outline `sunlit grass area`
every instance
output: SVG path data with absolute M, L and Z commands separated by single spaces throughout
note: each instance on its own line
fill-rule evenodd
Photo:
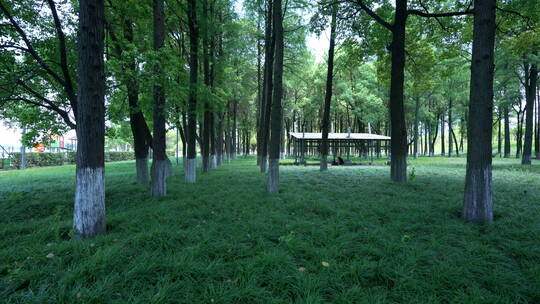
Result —
M 280 171 L 281 191 L 276 196 L 265 192 L 265 174 L 260 174 L 254 158 L 241 158 L 203 175 L 199 172 L 197 184 L 184 184 L 181 165 L 176 168 L 176 175 L 168 179 L 168 197 L 156 198 L 149 197 L 149 187 L 134 184 L 134 162 L 110 163 L 106 164 L 106 194 L 108 234 L 89 240 L 74 239 L 70 229 L 74 187 L 74 166 L 40 168 L 0 173 L 0 302 L 15 303 L 378 303 L 540 303 L 540 161 L 534 160 L 532 166 L 522 167 L 517 159 L 494 159 L 495 223 L 482 226 L 465 223 L 459 218 L 464 186 L 465 158 L 422 158 L 409 161 L 409 184 L 390 183 L 388 166 L 335 166 L 322 173 L 314 166 L 283 166 Z

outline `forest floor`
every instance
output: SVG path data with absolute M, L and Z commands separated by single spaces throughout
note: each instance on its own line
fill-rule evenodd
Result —
M 535 160 L 532 166 L 522 167 L 516 159 L 494 161 L 494 181 L 495 223 L 488 225 L 476 225 L 463 222 L 460 217 L 464 184 L 465 158 L 410 159 L 410 183 L 398 184 L 389 182 L 389 166 L 333 167 L 321 174 L 316 166 L 283 166 L 280 173 L 281 191 L 276 196 L 265 192 L 265 175 L 259 173 L 253 158 L 240 159 L 204 175 L 199 174 L 197 184 L 184 184 L 181 166 L 176 167 L 176 175 L 168 180 L 169 195 L 163 198 L 150 198 L 149 187 L 134 184 L 134 162 L 110 163 L 106 164 L 106 194 L 108 233 L 90 240 L 71 239 L 71 220 L 74 186 L 74 166 L 40 168 L 0 173 L 0 302 L 13 303 L 371 303 L 540 303 L 540 161 Z

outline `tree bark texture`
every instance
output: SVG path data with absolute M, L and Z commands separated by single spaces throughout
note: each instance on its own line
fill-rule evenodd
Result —
M 76 175 L 76 184 L 73 223 L 74 228 L 80 237 L 92 237 L 106 232 L 105 209 L 104 158 L 105 112 L 104 98 L 105 92 L 104 61 L 103 57 L 104 51 L 104 7 L 103 0 L 79 0 L 78 65 L 78 74 L 79 84 L 78 88 L 77 135 L 78 141 Z
M 275 193 L 279 191 L 279 164 L 280 140 L 282 129 L 282 111 L 281 102 L 282 96 L 284 48 L 283 25 L 283 17 L 281 0 L 274 0 L 273 7 L 274 22 L 273 31 L 275 39 L 274 83 L 272 99 L 271 122 L 271 127 L 269 149 L 269 168 L 267 184 L 267 191 L 271 193 Z
M 464 220 L 478 223 L 489 222 L 493 221 L 492 172 L 492 127 L 494 55 L 496 0 L 474 0 L 474 18 L 471 75 L 471 82 L 468 127 L 467 168 L 466 172 L 465 189 L 462 215 Z

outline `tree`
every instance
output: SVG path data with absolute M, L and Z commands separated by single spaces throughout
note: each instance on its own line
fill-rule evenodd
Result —
M 536 94 L 536 90 L 538 74 L 537 66 L 534 62 L 532 65 L 525 64 L 525 79 L 526 101 L 526 105 L 525 109 L 526 113 L 525 124 L 525 136 L 522 160 L 522 165 L 531 165 L 532 146 L 533 138 L 533 130 L 534 108 Z
M 103 0 L 80 0 L 79 5 L 78 72 L 79 81 L 77 103 L 78 107 L 77 116 L 77 134 L 78 142 L 76 176 L 76 184 L 73 225 L 78 234 L 82 237 L 92 237 L 106 232 L 105 211 L 104 155 L 105 111 L 104 101 L 105 89 L 104 64 L 104 7 Z
M 141 87 L 145 87 L 140 79 L 142 74 L 137 64 L 140 54 L 149 53 L 145 43 L 142 47 L 137 41 L 136 35 L 140 36 L 144 35 L 140 29 L 137 34 L 133 28 L 139 28 L 136 23 L 143 23 L 135 18 L 138 17 L 135 12 L 143 11 L 147 11 L 146 6 L 141 9 L 133 9 L 137 4 L 129 1 L 113 2 L 113 0 L 108 0 L 109 8 L 106 23 L 106 29 L 111 40 L 112 56 L 109 57 L 108 64 L 108 68 L 125 87 L 125 92 L 119 92 L 121 97 L 121 104 L 124 105 L 125 95 L 127 95 L 128 105 L 127 109 L 131 130 L 136 161 L 136 181 L 140 184 L 149 184 L 148 160 L 149 148 L 152 147 L 152 136 L 143 112 L 143 105 L 140 97 L 141 91 Z M 109 107 L 109 119 L 113 121 L 114 115 L 115 106 L 111 104 Z M 121 107 L 120 111 L 119 120 L 124 120 L 126 109 Z M 111 91 L 111 98 L 112 103 L 116 100 L 115 95 L 116 91 Z
M 389 48 L 391 55 L 390 106 L 391 136 L 391 180 L 399 182 L 406 182 L 407 176 L 407 165 L 406 161 L 407 153 L 407 133 L 405 121 L 404 104 L 404 81 L 406 24 L 408 15 L 416 15 L 422 17 L 434 18 L 456 16 L 472 13 L 467 10 L 463 12 L 431 13 L 423 6 L 423 10 L 411 9 L 407 9 L 407 0 L 396 0 L 393 24 L 390 24 L 374 11 L 368 7 L 365 1 L 361 0 L 352 1 L 357 5 L 378 23 L 391 32 L 392 41 Z
M 336 21 L 338 6 L 337 2 L 332 3 L 331 29 L 330 36 L 328 59 L 328 64 L 326 84 L 326 89 L 322 127 L 321 155 L 320 168 L 321 172 L 327 170 L 327 166 L 328 148 L 329 144 L 328 141 L 328 137 L 330 121 L 330 107 L 332 96 L 333 73 L 334 59 L 335 38 L 336 34 Z
M 268 168 L 267 191 L 271 193 L 279 192 L 279 166 L 280 144 L 282 129 L 282 109 L 281 105 L 283 80 L 284 37 L 283 36 L 283 16 L 281 0 L 274 0 L 273 7 L 273 34 L 275 42 L 275 50 L 273 84 L 271 119 L 270 123 L 271 127 L 269 147 L 269 161 Z
M 492 179 L 492 123 L 493 101 L 494 52 L 496 5 L 496 0 L 474 0 L 474 9 L 473 40 L 472 52 L 470 97 L 468 129 L 467 165 L 462 218 L 467 221 L 480 223 L 485 222 L 491 222 L 493 218 Z
M 167 192 L 166 180 L 168 173 L 168 162 L 165 149 L 166 149 L 165 110 L 165 94 L 163 84 L 162 68 L 158 58 L 155 67 L 155 72 L 157 79 L 154 85 L 153 94 L 154 105 L 153 112 L 153 158 L 151 171 L 152 179 L 151 192 L 152 196 L 165 196 Z M 153 0 L 154 40 L 154 51 L 158 54 L 163 47 L 165 35 L 164 12 L 164 0 Z
M 189 64 L 190 68 L 189 79 L 188 106 L 188 122 L 187 137 L 188 145 L 187 160 L 184 169 L 186 182 L 193 183 L 196 181 L 196 138 L 197 116 L 198 62 L 198 42 L 197 11 L 196 0 L 188 0 L 188 21 L 190 44 L 190 57 Z

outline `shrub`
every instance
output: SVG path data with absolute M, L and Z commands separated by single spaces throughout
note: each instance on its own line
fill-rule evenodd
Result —
M 54 153 L 52 152 L 26 152 L 26 166 L 30 167 L 57 166 L 67 164 L 76 164 L 76 151 L 69 151 L 67 152 Z M 135 160 L 134 152 L 120 152 L 112 151 L 110 152 L 105 152 L 105 161 L 108 162 Z M 20 168 L 21 158 L 21 153 L 19 152 L 12 153 L 14 158 L 13 165 Z

